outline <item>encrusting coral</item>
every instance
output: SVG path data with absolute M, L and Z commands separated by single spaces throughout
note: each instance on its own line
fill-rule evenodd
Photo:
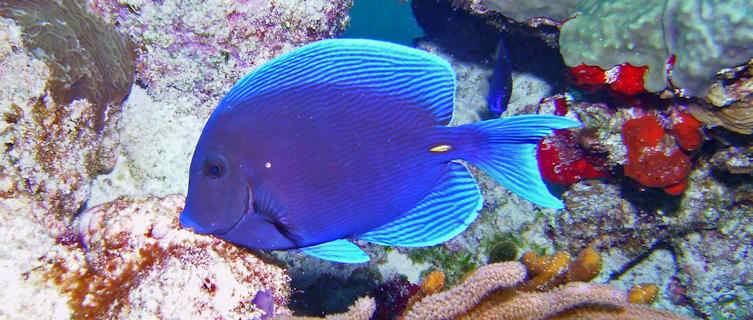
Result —
M 658 294 L 658 288 L 656 285 L 648 283 L 650 284 L 643 284 L 637 285 L 630 289 L 628 293 L 628 300 L 630 303 L 641 304 L 650 304 L 654 302 Z
M 586 248 L 580 252 L 576 260 L 572 261 L 569 254 L 563 251 L 559 251 L 548 257 L 542 257 L 532 251 L 527 252 L 520 258 L 520 262 L 526 266 L 528 276 L 528 280 L 518 286 L 518 290 L 528 291 L 537 290 L 542 291 L 550 289 L 565 283 L 579 281 L 587 282 L 595 278 L 600 273 L 602 264 L 601 258 L 595 250 L 591 248 Z
M 426 297 L 411 307 L 400 319 L 404 320 L 421 319 L 689 319 L 643 305 L 631 303 L 625 292 L 604 284 L 593 284 L 577 281 L 567 283 L 553 289 L 548 289 L 554 279 L 589 279 L 598 273 L 601 264 L 599 255 L 592 249 L 582 251 L 575 262 L 570 262 L 569 255 L 560 253 L 556 254 L 551 257 L 539 257 L 532 254 L 520 259 L 527 261 L 528 266 L 520 262 L 505 262 L 490 264 L 480 268 L 459 285 L 449 290 Z M 540 278 L 535 281 L 527 280 L 531 268 L 540 273 L 530 279 Z M 542 282 L 544 273 L 549 278 Z
M 56 306 L 57 315 L 79 319 L 134 319 L 151 318 L 155 319 L 222 318 L 253 318 L 261 313 L 260 307 L 250 303 L 258 291 L 267 291 L 277 313 L 289 312 L 284 306 L 287 300 L 289 278 L 281 268 L 266 263 L 247 251 L 210 236 L 200 235 L 179 227 L 178 216 L 186 199 L 180 195 L 171 195 L 162 198 L 154 197 L 142 199 L 122 198 L 84 211 L 74 220 L 73 229 L 60 238 L 55 246 L 38 259 L 35 266 L 25 276 L 25 285 L 59 290 L 59 294 L 67 304 L 67 308 L 60 304 Z M 41 310 L 50 308 L 37 300 L 34 308 Z M 41 318 L 49 318 L 43 312 Z
M 737 67 L 723 70 L 716 75 L 705 98 L 705 102 L 701 104 L 691 104 L 690 109 L 691 114 L 701 121 L 712 126 L 721 126 L 732 131 L 743 134 L 753 134 L 753 58 L 745 64 Z
M 115 165 L 117 138 L 115 127 L 120 118 L 120 103 L 128 95 L 133 79 L 133 58 L 125 39 L 75 1 L 14 1 L 2 0 L 0 4 L 0 130 L 0 143 L 4 148 L 0 160 L 0 177 L 9 182 L 0 189 L 0 201 L 11 210 L 23 211 L 53 237 L 58 237 L 85 203 L 90 192 L 90 182 L 95 176 L 111 169 Z
M 370 297 L 362 297 L 357 299 L 353 306 L 351 306 L 347 312 L 339 314 L 328 315 L 323 318 L 319 317 L 296 316 L 286 315 L 280 315 L 269 318 L 271 320 L 317 320 L 321 319 L 328 320 L 369 320 L 376 309 L 376 303 L 374 299 Z

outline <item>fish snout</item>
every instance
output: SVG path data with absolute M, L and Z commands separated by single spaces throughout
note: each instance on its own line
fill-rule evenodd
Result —
M 186 229 L 190 229 L 195 232 L 198 233 L 203 234 L 210 233 L 202 227 L 197 223 L 190 217 L 190 213 L 185 209 L 184 209 L 180 216 L 180 224 L 182 228 Z

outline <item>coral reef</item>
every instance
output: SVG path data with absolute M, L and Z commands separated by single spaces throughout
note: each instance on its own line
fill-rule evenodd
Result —
M 289 307 L 298 315 L 317 316 L 323 316 L 329 314 L 345 312 L 350 304 L 359 297 L 368 295 L 374 297 L 381 280 L 381 275 L 377 272 L 368 268 L 362 267 L 355 270 L 347 276 L 343 276 L 335 272 L 331 266 L 329 273 L 318 274 L 314 271 L 313 266 L 308 266 L 311 272 L 304 274 L 299 274 L 295 272 L 290 273 L 292 278 L 291 285 L 293 291 Z M 306 269 L 305 267 L 297 266 L 301 269 Z M 400 286 L 396 283 L 396 288 Z
M 187 318 L 199 316 L 206 318 L 225 317 L 256 317 L 262 313 L 251 301 L 259 290 L 267 290 L 273 296 L 278 314 L 287 312 L 284 306 L 288 294 L 287 277 L 280 268 L 266 264 L 247 251 L 208 236 L 199 235 L 179 228 L 178 218 L 185 197 L 176 195 L 163 198 L 122 199 L 89 209 L 76 218 L 74 229 L 39 259 L 38 266 L 26 273 L 26 283 L 30 285 L 54 284 L 67 299 L 72 317 L 82 318 Z
M 527 252 L 520 258 L 520 262 L 526 266 L 527 272 L 527 277 L 526 281 L 517 286 L 518 289 L 526 291 L 546 291 L 565 283 L 577 281 L 587 282 L 593 280 L 601 271 L 602 264 L 600 255 L 593 248 L 586 248 L 581 250 L 576 260 L 572 261 L 570 255 L 566 252 L 562 251 L 558 251 L 547 257 L 543 257 L 532 251 Z
M 33 216 L 36 222 L 42 224 L 53 237 L 60 235 L 77 211 L 84 205 L 89 193 L 89 183 L 97 175 L 114 167 L 116 156 L 114 150 L 118 140 L 114 128 L 120 116 L 120 104 L 129 91 L 133 76 L 131 51 L 127 50 L 124 39 L 73 1 L 65 9 L 54 2 L 30 1 L 5 1 L 0 8 L 0 110 L 0 137 L 4 150 L 0 160 L 0 173 L 7 182 L 0 199 L 9 210 L 22 210 Z
M 374 320 L 388 320 L 395 319 L 397 315 L 401 314 L 410 303 L 413 297 L 422 292 L 427 292 L 438 291 L 437 285 L 440 289 L 444 282 L 437 284 L 436 282 L 443 279 L 436 279 L 436 273 L 432 279 L 425 279 L 421 286 L 409 282 L 405 277 L 397 276 L 390 280 L 381 284 L 374 290 L 373 294 L 377 303 L 377 309 L 372 318 Z M 433 280 L 433 282 L 429 282 L 426 280 Z M 426 288 L 422 285 L 427 284 Z
M 580 134 L 574 130 L 555 130 L 553 134 L 546 137 L 539 142 L 537 156 L 542 177 L 548 181 L 563 184 L 571 184 L 584 179 L 591 179 L 607 177 L 610 175 L 607 169 L 603 156 L 598 153 L 587 150 L 580 138 L 585 135 Z M 549 113 L 561 116 L 567 115 L 571 108 L 587 110 L 589 108 L 584 105 L 576 105 L 572 100 L 571 96 L 564 94 L 556 94 L 556 95 L 542 99 L 537 106 L 537 113 Z M 584 112 L 577 115 L 585 125 L 585 131 L 592 130 L 594 123 L 603 121 L 588 121 L 587 116 Z M 601 106 L 595 105 L 590 108 L 600 108 Z
M 724 149 L 718 151 L 711 157 L 710 162 L 714 167 L 714 168 L 734 174 L 749 174 L 753 173 L 753 145 L 747 146 L 730 146 Z
M 572 185 L 563 195 L 567 207 L 562 215 L 555 217 L 549 229 L 557 247 L 573 251 L 590 246 L 600 250 L 608 251 L 618 258 L 610 263 L 614 278 L 621 274 L 625 264 L 641 263 L 663 243 L 670 246 L 672 253 L 665 254 L 671 260 L 677 259 L 677 272 L 672 268 L 664 272 L 665 276 L 676 277 L 674 281 L 660 280 L 660 303 L 669 307 L 669 301 L 690 307 L 700 314 L 711 315 L 714 308 L 722 308 L 726 312 L 745 307 L 744 301 L 750 298 L 750 292 L 745 284 L 749 282 L 751 272 L 748 264 L 740 262 L 749 258 L 744 252 L 750 248 L 749 243 L 739 242 L 748 232 L 746 222 L 750 215 L 751 189 L 750 179 L 723 177 L 714 173 L 708 160 L 701 158 L 688 177 L 687 189 L 682 196 L 674 201 L 667 201 L 659 194 L 646 193 L 636 196 L 616 185 L 596 180 L 582 181 Z M 735 279 L 727 279 L 730 274 L 737 275 Z M 651 273 L 658 272 L 650 268 Z
M 644 66 L 634 66 L 629 63 L 622 63 L 606 70 L 598 66 L 590 66 L 582 64 L 570 68 L 570 75 L 576 85 L 587 88 L 591 90 L 606 89 L 613 93 L 624 95 L 633 95 L 645 92 L 644 80 L 648 67 Z
M 672 185 L 683 183 L 690 172 L 691 164 L 689 157 L 671 140 L 667 141 L 667 134 L 655 115 L 650 114 L 645 116 L 629 120 L 624 123 L 622 129 L 623 140 L 628 150 L 627 160 L 624 166 L 625 175 L 634 179 L 647 187 L 668 187 Z M 684 190 L 683 186 L 680 191 Z
M 620 177 L 620 172 L 647 187 L 662 188 L 669 194 L 679 195 L 685 190 L 687 177 L 693 165 L 691 154 L 700 148 L 705 138 L 702 129 L 702 124 L 689 113 L 686 106 L 678 103 L 661 101 L 652 97 L 643 97 L 615 103 L 619 108 L 611 108 L 605 104 L 587 101 L 575 101 L 570 94 L 558 94 L 541 100 L 535 109 L 536 113 L 561 115 L 580 120 L 583 124 L 582 128 L 559 130 L 541 141 L 538 150 L 539 166 L 543 177 L 549 181 L 562 184 L 571 184 L 584 179 Z
M 367 297 L 363 297 L 356 300 L 354 304 L 350 307 L 348 311 L 340 314 L 328 315 L 324 317 L 310 317 L 302 316 L 280 315 L 271 317 L 270 320 L 321 320 L 319 319 L 328 320 L 369 320 L 376 309 L 376 304 L 373 298 Z
M 753 56 L 753 49 L 742 44 L 753 41 L 753 8 L 746 0 L 718 1 L 710 0 L 694 2 L 677 1 L 665 3 L 657 0 L 629 1 L 580 0 L 573 12 L 578 11 L 579 15 L 563 24 L 560 39 L 561 51 L 567 65 L 573 67 L 581 65 L 598 66 L 605 70 L 624 63 L 629 63 L 634 66 L 648 66 L 644 87 L 651 92 L 661 91 L 667 84 L 667 73 L 670 60 L 676 60 L 670 76 L 672 83 L 678 87 L 688 89 L 688 95 L 704 96 L 714 72 L 741 64 Z
M 753 282 L 753 257 L 750 253 L 750 240 L 753 235 L 753 207 L 751 200 L 743 200 L 725 208 L 730 216 L 722 222 L 718 228 L 698 231 L 672 240 L 673 245 L 677 247 L 679 270 L 677 287 L 700 314 L 708 317 L 715 316 L 719 318 L 740 319 L 753 316 L 753 290 L 751 286 Z M 751 190 L 742 191 L 750 197 Z
M 617 186 L 597 181 L 584 181 L 572 185 L 563 195 L 567 210 L 555 219 L 555 224 L 553 229 L 555 242 L 560 248 L 564 248 L 568 251 L 577 251 L 587 247 L 593 247 L 597 249 L 606 248 L 621 244 L 633 250 L 640 247 L 644 250 L 651 247 L 654 241 L 652 236 L 647 235 L 655 224 L 644 219 L 637 219 L 638 212 L 634 205 L 620 196 L 620 190 Z
M 747 134 L 753 133 L 753 59 L 744 65 L 720 71 L 714 78 L 708 94 L 704 97 L 705 103 L 693 104 L 690 110 L 694 116 L 706 124 L 714 126 L 721 126 L 727 129 L 738 133 Z
M 150 91 L 154 96 L 159 96 L 189 92 L 198 94 L 201 101 L 211 100 L 213 105 L 237 79 L 270 59 L 307 42 L 334 36 L 347 24 L 347 10 L 352 3 L 348 1 L 319 2 L 313 1 L 302 3 L 298 1 L 232 1 L 226 0 L 198 1 L 88 0 L 89 5 L 104 18 L 132 37 L 140 46 L 137 64 L 137 77 Z M 176 88 L 179 92 L 163 92 L 170 87 Z
M 526 292 L 516 288 L 526 277 L 526 267 L 520 262 L 503 262 L 487 265 L 478 269 L 461 284 L 451 289 L 425 298 L 416 304 L 403 315 L 403 319 L 552 319 L 568 318 L 581 319 L 591 315 L 618 317 L 628 319 L 650 318 L 655 319 L 687 319 L 666 312 L 645 307 L 627 302 L 627 295 L 623 292 L 606 285 L 572 282 L 548 291 L 540 292 Z
M 554 2 L 548 1 L 533 1 L 517 2 L 501 0 L 472 0 L 466 5 L 473 10 L 479 12 L 484 12 L 491 10 L 498 12 L 512 19 L 522 22 L 536 18 L 545 17 L 557 20 L 565 20 L 573 15 L 575 7 L 579 0 L 570 0 Z
M 443 289 L 445 280 L 444 273 L 438 270 L 434 270 L 427 275 L 421 283 L 420 290 L 421 294 L 426 295 L 431 295 L 437 293 Z
M 657 296 L 658 292 L 658 287 L 654 284 L 641 284 L 635 286 L 629 290 L 628 295 L 628 302 L 636 304 L 646 304 L 650 305 L 654 302 Z
M 101 130 L 113 112 L 117 112 L 120 104 L 127 96 L 133 83 L 134 69 L 133 45 L 121 34 L 105 23 L 98 17 L 90 13 L 82 3 L 76 0 L 63 0 L 56 2 L 40 0 L 0 0 L 0 16 L 12 19 L 23 29 L 22 35 L 25 49 L 37 59 L 44 61 L 50 72 L 47 88 L 53 100 L 60 105 L 70 104 L 74 100 L 85 99 L 93 105 L 95 117 L 90 125 L 97 131 Z
M 340 33 L 347 24 L 351 0 L 324 1 L 268 0 L 237 1 L 231 0 L 189 1 L 167 0 L 87 0 L 87 5 L 122 32 L 128 34 L 137 45 L 136 76 L 138 86 L 145 88 L 147 92 L 126 103 L 119 129 L 122 139 L 123 166 L 118 168 L 107 178 L 117 184 L 118 177 L 133 176 L 128 183 L 136 186 L 121 191 L 138 196 L 186 193 L 187 177 L 185 172 L 203 124 L 220 99 L 239 78 L 272 58 L 311 41 L 332 37 Z M 99 192 L 93 196 L 104 202 L 111 200 L 108 182 L 104 178 L 97 182 Z

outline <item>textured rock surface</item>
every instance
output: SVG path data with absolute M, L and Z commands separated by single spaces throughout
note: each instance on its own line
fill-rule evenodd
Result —
M 16 263 L 11 273 L 3 273 L 13 278 L 11 283 L 16 292 L 6 292 L 9 297 L 1 310 L 3 314 L 16 317 L 126 319 L 158 318 L 162 319 L 258 317 L 261 313 L 251 302 L 257 291 L 267 289 L 273 296 L 278 314 L 287 312 L 284 306 L 288 293 L 288 278 L 280 268 L 266 264 L 249 252 L 212 237 L 199 235 L 179 228 L 178 217 L 184 202 L 184 197 L 175 195 L 162 198 L 121 199 L 87 210 L 78 217 L 74 224 L 74 230 L 55 240 L 49 238 L 36 244 L 39 249 L 33 250 L 25 249 L 34 238 L 16 238 L 16 243 L 24 243 L 22 248 L 7 248 L 1 252 L 10 256 L 28 257 L 24 264 Z M 13 228 L 30 228 L 38 225 L 31 223 L 17 224 Z M 24 299 L 13 298 L 11 294 Z
M 194 147 L 204 123 L 221 98 L 240 77 L 273 58 L 309 42 L 337 35 L 347 23 L 351 0 L 325 1 L 212 0 L 208 1 L 146 0 L 87 0 L 89 6 L 132 38 L 137 45 L 139 54 L 136 65 L 138 84 L 147 89 L 147 93 L 125 104 L 123 121 L 118 128 L 123 136 L 122 152 L 126 159 L 121 172 L 112 172 L 114 178 L 130 176 L 137 185 L 130 190 L 140 195 L 155 194 L 185 193 L 187 186 L 187 170 Z M 100 185 L 104 191 L 107 185 Z
M 673 55 L 677 56 L 671 80 L 676 86 L 689 89 L 691 95 L 704 95 L 713 74 L 723 68 L 736 66 L 743 63 L 753 56 L 753 48 L 747 45 L 753 38 L 753 8 L 746 0 L 724 1 L 711 0 L 699 1 L 661 1 L 657 0 L 619 1 L 580 0 L 576 9 L 581 15 L 563 24 L 560 39 L 561 51 L 567 65 L 574 66 L 582 64 L 599 66 L 605 69 L 627 62 L 637 66 L 649 66 L 645 84 L 646 89 L 653 92 L 662 90 L 666 84 L 666 61 Z
M 0 18 L 0 137 L 4 151 L 0 159 L 0 173 L 8 182 L 0 197 L 9 210 L 23 210 L 54 235 L 60 234 L 72 217 L 84 204 L 89 194 L 89 183 L 96 176 L 114 165 L 117 140 L 114 128 L 119 118 L 120 102 L 128 93 L 133 72 L 115 68 L 103 73 L 102 68 L 115 64 L 129 65 L 132 57 L 117 34 L 112 31 L 104 32 L 102 24 L 75 5 L 65 9 L 65 13 L 54 19 L 44 14 L 53 14 L 62 9 L 56 6 L 37 8 L 30 2 L 24 4 L 33 7 L 19 11 L 9 10 L 7 6 L 0 14 L 13 19 Z M 65 28 L 72 23 L 90 23 L 94 31 L 102 31 L 102 38 L 94 40 L 92 35 Z M 61 36 L 70 47 L 58 44 Z M 48 24 L 40 21 L 45 19 L 56 20 Z
M 706 103 L 694 105 L 690 110 L 696 118 L 711 126 L 721 126 L 727 129 L 738 133 L 747 134 L 753 134 L 753 59 L 746 64 L 738 67 L 726 69 L 716 75 L 705 98 Z
M 278 314 L 287 312 L 284 307 L 288 293 L 288 278 L 283 271 L 226 242 L 179 229 L 177 219 L 185 199 L 181 196 L 112 199 L 120 194 L 165 194 L 186 189 L 188 162 L 203 123 L 220 98 L 240 76 L 271 58 L 310 41 L 335 35 L 346 23 L 349 1 L 90 1 L 80 7 L 68 0 L 46 3 L 70 4 L 54 12 L 60 25 L 70 10 L 89 8 L 135 39 L 139 56 L 135 63 L 104 64 L 96 54 L 71 45 L 78 44 L 87 49 L 91 39 L 73 39 L 77 28 L 57 37 L 54 32 L 39 32 L 63 49 L 74 53 L 70 58 L 26 45 L 29 38 L 15 21 L 0 17 L 0 136 L 4 150 L 0 160 L 0 269 L 4 279 L 0 294 L 0 318 L 165 318 L 169 319 L 206 318 L 257 318 L 262 314 L 251 302 L 258 289 L 270 289 Z M 125 88 L 130 89 L 134 69 L 142 86 L 121 114 L 119 104 L 127 93 L 115 93 L 103 82 L 122 76 L 129 81 Z M 114 167 L 117 153 L 121 156 L 113 172 L 96 180 L 97 199 L 90 198 L 90 184 L 95 175 Z M 99 26 L 77 20 L 69 23 L 99 32 Z M 105 203 L 81 213 L 71 229 L 70 222 L 76 212 L 99 203 Z M 66 67 L 78 61 L 89 63 L 88 68 Z M 23 5 L 35 7 L 40 1 L 20 1 Z M 0 8 L 7 9 L 13 1 L 0 1 Z M 118 135 L 128 146 L 116 146 Z M 102 96 L 113 100 L 100 105 Z M 72 99 L 64 105 L 57 97 Z M 57 74 L 58 70 L 69 70 L 71 74 Z M 10 13 L 27 16 L 27 12 L 14 11 Z M 119 67 L 130 71 L 119 75 Z
M 749 204 L 738 204 L 730 208 L 732 217 L 724 222 L 716 229 L 699 231 L 674 240 L 674 244 L 679 250 L 678 264 L 680 265 L 679 286 L 697 310 L 706 316 L 717 318 L 723 316 L 732 319 L 744 319 L 753 316 L 753 261 L 750 240 L 753 235 L 753 208 Z
M 579 0 L 549 1 L 520 1 L 498 0 L 472 0 L 470 6 L 478 11 L 492 10 L 500 13 L 519 22 L 523 22 L 531 18 L 544 17 L 551 18 L 557 20 L 563 20 L 570 17 L 574 14 L 576 6 Z
M 576 252 L 586 247 L 592 247 L 602 250 L 618 247 L 632 259 L 645 252 L 661 237 L 666 237 L 666 234 L 660 235 L 656 233 L 662 232 L 662 228 L 656 228 L 658 222 L 656 218 L 637 209 L 634 204 L 622 198 L 618 186 L 603 183 L 599 181 L 592 180 L 579 182 L 573 185 L 562 195 L 566 205 L 566 210 L 555 218 L 554 239 L 558 247 L 565 248 L 570 252 Z

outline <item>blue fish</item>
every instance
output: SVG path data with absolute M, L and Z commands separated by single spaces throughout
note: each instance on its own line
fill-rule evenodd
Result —
M 466 166 L 457 160 L 465 160 L 483 170 L 504 186 L 531 202 L 546 207 L 563 208 L 562 202 L 550 194 L 541 178 L 535 156 L 535 147 L 541 138 L 556 129 L 578 126 L 579 122 L 562 117 L 543 115 L 526 115 L 451 127 L 455 88 L 455 74 L 447 62 L 427 52 L 391 43 L 360 39 L 334 39 L 312 43 L 273 60 L 239 80 L 218 105 L 204 127 L 190 165 L 188 195 L 180 220 L 182 226 L 247 247 L 262 249 L 298 249 L 307 254 L 328 260 L 345 263 L 367 262 L 368 255 L 347 239 L 359 239 L 382 245 L 416 247 L 440 244 L 465 230 L 476 217 L 483 203 L 478 185 Z
M 510 99 L 512 88 L 511 62 L 505 45 L 504 36 L 499 41 L 496 63 L 490 83 L 489 93 L 487 99 L 490 111 L 498 116 L 506 110 Z

